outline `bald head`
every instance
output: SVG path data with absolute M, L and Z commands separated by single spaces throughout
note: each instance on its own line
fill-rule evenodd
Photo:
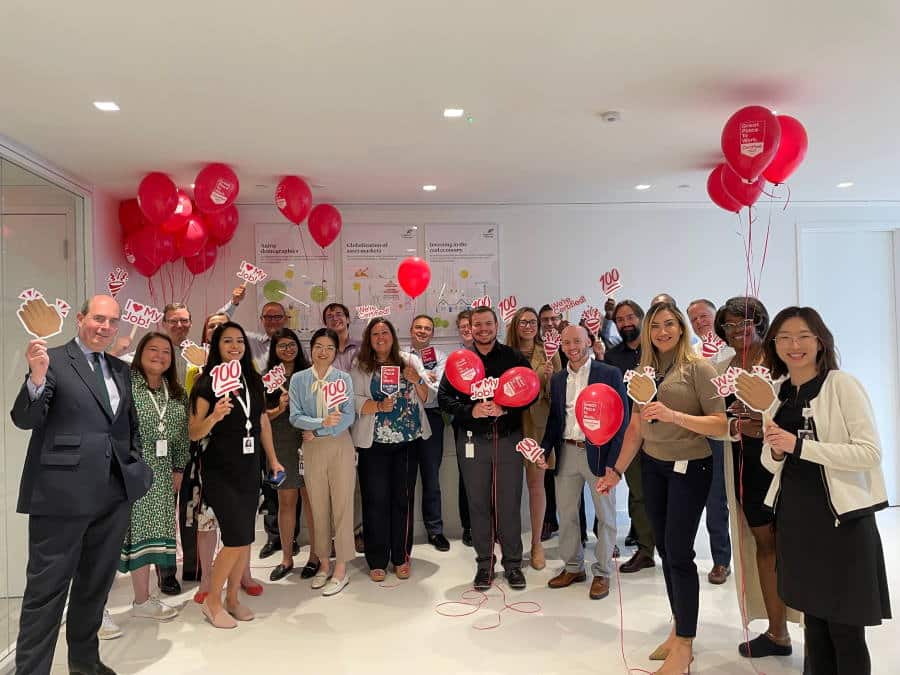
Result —
M 105 351 L 110 345 L 118 332 L 120 317 L 120 307 L 115 299 L 107 295 L 96 295 L 89 299 L 83 304 L 82 309 L 76 316 L 79 339 L 85 346 L 93 351 L 100 352 Z
M 583 326 L 570 324 L 561 332 L 561 338 L 560 347 L 569 360 L 573 369 L 578 369 L 588 360 L 591 344 L 587 330 Z

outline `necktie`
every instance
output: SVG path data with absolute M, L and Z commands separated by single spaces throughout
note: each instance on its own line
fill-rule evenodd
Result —
M 94 367 L 93 370 L 98 383 L 101 399 L 105 406 L 108 412 L 113 413 L 107 387 L 102 368 L 101 354 L 98 352 L 93 352 Z

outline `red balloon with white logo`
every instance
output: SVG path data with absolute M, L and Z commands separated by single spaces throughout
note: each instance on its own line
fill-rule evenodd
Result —
M 197 255 L 184 258 L 184 262 L 189 271 L 196 275 L 204 273 L 214 265 L 217 257 L 217 248 L 213 242 L 207 241 L 203 246 Z
M 460 349 L 453 352 L 448 356 L 445 368 L 445 373 L 451 385 L 463 394 L 471 395 L 472 384 L 485 378 L 484 365 L 480 358 L 472 351 L 465 349 Z
M 194 186 L 194 198 L 199 210 L 205 213 L 215 213 L 223 210 L 234 203 L 239 193 L 239 180 L 234 171 L 227 165 L 220 163 L 214 163 L 206 166 L 196 176 Z
M 586 437 L 593 445 L 600 446 L 610 441 L 620 429 L 624 420 L 624 406 L 621 396 L 611 387 L 604 384 L 597 383 L 587 386 L 577 397 L 575 407 L 576 420 Z
M 730 166 L 724 164 L 721 174 L 722 186 L 726 193 L 741 204 L 747 206 L 752 206 L 758 199 L 762 193 L 765 181 L 762 177 L 751 183 L 745 181 L 733 171 Z
M 151 224 L 159 226 L 173 215 L 178 204 L 178 190 L 174 183 L 166 174 L 159 172 L 153 172 L 146 175 L 139 184 L 137 200 L 143 214 Z
M 707 183 L 707 189 L 709 197 L 716 205 L 725 210 L 735 213 L 739 213 L 742 204 L 725 191 L 722 181 L 722 174 L 724 169 L 727 165 L 723 163 L 713 169 L 708 178 Z
M 178 190 L 178 203 L 172 216 L 163 223 L 160 227 L 161 231 L 171 234 L 176 235 L 182 232 L 187 224 L 189 218 L 193 212 L 193 206 L 189 196 L 182 190 Z
M 536 373 L 529 367 L 519 366 L 508 370 L 500 377 L 498 385 L 494 395 L 493 402 L 505 407 L 522 407 L 528 405 L 537 398 L 540 391 L 540 381 Z
M 140 230 L 129 235 L 124 244 L 125 259 L 142 275 L 146 277 L 151 277 L 157 272 L 162 264 L 168 261 L 168 252 L 161 249 L 159 240 L 162 234 L 157 227 L 148 224 Z
M 773 159 L 778 149 L 781 136 L 781 129 L 778 119 L 769 109 L 762 106 L 747 106 L 734 113 L 725 124 L 721 137 L 721 146 L 727 162 L 741 178 L 752 182 L 757 180 Z
M 183 231 L 176 237 L 176 244 L 179 251 L 185 258 L 194 256 L 201 252 L 208 239 L 207 229 L 205 223 L 197 215 L 192 215 L 187 220 L 187 224 Z
M 781 130 L 781 138 L 777 152 L 763 174 L 766 180 L 774 184 L 784 183 L 794 172 L 802 162 L 806 155 L 808 147 L 808 138 L 804 126 L 796 119 L 787 115 L 777 115 Z
M 283 178 L 276 188 L 274 195 L 274 203 L 283 215 L 291 222 L 298 226 L 309 215 L 312 205 L 312 195 L 308 184 L 300 177 L 291 175 Z
M 426 261 L 418 257 L 413 257 L 405 258 L 398 266 L 397 274 L 398 282 L 404 292 L 412 298 L 416 298 L 423 293 L 430 283 L 431 275 L 430 267 Z
M 341 215 L 337 208 L 329 204 L 319 204 L 313 208 L 309 214 L 308 223 L 308 228 L 311 235 L 318 245 L 325 248 L 331 244 L 337 237 L 340 233 L 342 225 L 342 220 Z

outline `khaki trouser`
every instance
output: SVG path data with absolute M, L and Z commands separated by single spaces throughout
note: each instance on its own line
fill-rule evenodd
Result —
M 315 554 L 321 560 L 327 560 L 330 555 L 332 530 L 334 534 L 336 562 L 347 562 L 355 558 L 353 527 L 353 496 L 356 483 L 355 449 L 347 430 L 336 436 L 322 436 L 303 443 L 304 475 L 312 512 L 316 546 Z

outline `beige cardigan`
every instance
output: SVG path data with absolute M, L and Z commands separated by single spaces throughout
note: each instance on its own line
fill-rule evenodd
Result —
M 543 367 L 547 360 L 542 343 L 535 342 L 534 349 L 530 361 L 531 368 L 538 374 L 541 383 L 540 394 L 533 404 L 523 412 L 522 421 L 524 436 L 535 440 L 540 444 L 543 438 L 550 410 L 550 377 L 545 377 L 542 373 Z M 554 374 L 561 369 L 561 361 L 558 353 L 553 355 L 552 364 Z

